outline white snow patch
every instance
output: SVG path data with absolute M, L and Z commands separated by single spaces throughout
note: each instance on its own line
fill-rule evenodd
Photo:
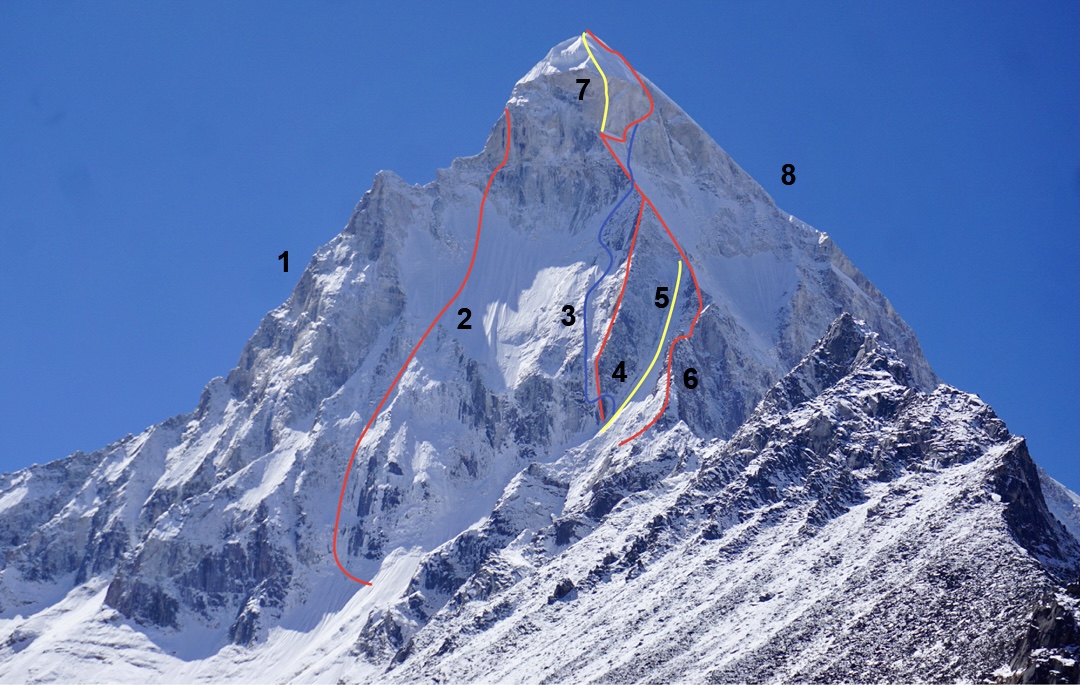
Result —
M 21 486 L 7 492 L 0 499 L 0 513 L 15 506 L 21 502 L 30 490 L 25 486 Z

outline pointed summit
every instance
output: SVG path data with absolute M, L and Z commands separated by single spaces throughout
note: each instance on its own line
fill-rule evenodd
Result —
M 561 118 L 573 112 L 585 115 L 580 119 L 573 117 L 565 122 L 573 128 L 596 134 L 603 132 L 615 139 L 625 141 L 623 137 L 631 123 L 644 121 L 655 109 L 653 92 L 657 89 L 636 73 L 625 60 L 596 36 L 586 32 L 556 46 L 516 84 L 508 104 L 512 106 L 528 103 L 539 110 L 539 119 L 550 121 L 553 116 Z
M 583 76 L 582 71 L 590 71 L 598 77 L 598 91 L 602 93 L 602 81 L 605 76 L 611 84 L 618 80 L 636 82 L 636 79 L 628 65 L 600 38 L 584 31 L 581 35 L 564 40 L 552 48 L 545 57 L 541 60 L 517 82 L 516 87 L 532 81 L 555 76 L 571 74 L 577 77 Z M 604 76 L 599 76 L 602 69 Z
M 787 411 L 817 396 L 849 375 L 861 371 L 886 373 L 897 383 L 904 386 L 915 387 L 908 368 L 893 349 L 881 341 L 879 335 L 871 330 L 864 321 L 857 320 L 850 314 L 844 311 L 831 325 L 807 356 L 775 386 L 766 395 L 758 411 Z
M 539 78 L 576 70 L 587 69 L 589 58 L 581 35 L 564 40 L 552 48 L 544 59 L 540 61 L 516 83 L 519 85 Z

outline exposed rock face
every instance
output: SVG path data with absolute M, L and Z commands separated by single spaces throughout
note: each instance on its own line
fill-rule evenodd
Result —
M 1009 664 L 1011 672 L 998 682 L 1025 683 L 1080 683 L 1080 630 L 1077 619 L 1078 615 L 1077 600 L 1080 595 L 1080 585 L 1074 584 L 1070 586 L 1070 596 L 1054 596 L 1043 599 L 1033 612 L 1028 624 L 1027 630 L 1017 644 L 1014 655 Z
M 289 300 L 265 317 L 229 375 L 209 382 L 196 409 L 99 450 L 0 477 L 0 679 L 349 680 L 372 678 L 478 680 L 873 680 L 950 679 L 1066 668 L 1070 604 L 1062 603 L 1017 647 L 1033 607 L 1077 575 L 1075 496 L 1037 471 L 1025 447 L 979 398 L 939 384 L 908 325 L 826 236 L 785 213 L 681 109 L 648 81 L 656 109 L 618 153 L 677 236 L 700 286 L 703 311 L 692 338 L 676 347 L 670 406 L 655 427 L 627 446 L 617 444 L 659 411 L 666 387 L 655 370 L 612 431 L 599 435 L 594 385 L 584 379 L 619 292 L 639 202 L 621 204 L 601 233 L 617 259 L 590 302 L 587 357 L 582 295 L 605 270 L 600 224 L 631 186 L 596 134 L 603 102 L 576 97 L 586 54 L 574 40 L 561 44 L 519 83 L 480 155 L 457 161 L 422 188 L 381 171 L 342 232 L 316 253 Z M 610 375 L 618 360 L 636 378 L 656 349 L 661 315 L 652 294 L 673 281 L 679 255 L 654 215 L 644 215 L 623 302 L 602 360 L 600 390 L 623 400 L 630 389 Z M 458 300 L 420 348 L 358 451 L 338 530 L 333 526 L 345 463 L 357 436 L 429 323 L 458 288 L 472 258 L 480 196 L 509 136 L 510 158 L 492 183 L 472 274 Z M 620 129 L 649 108 L 635 78 L 608 55 L 612 130 Z M 686 333 L 700 302 L 686 280 L 672 315 L 672 336 Z M 376 583 L 363 589 L 341 576 L 329 551 L 335 534 L 349 571 Z M 140 656 L 130 671 L 111 658 L 120 648 Z M 578 306 L 577 326 L 559 323 L 566 302 Z M 701 382 L 694 389 L 680 383 L 681 371 L 693 366 Z M 457 308 L 470 308 L 472 329 L 458 328 Z

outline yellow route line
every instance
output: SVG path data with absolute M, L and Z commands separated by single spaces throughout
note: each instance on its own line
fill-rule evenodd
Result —
M 678 269 L 675 290 L 671 302 L 660 342 L 655 354 L 647 369 L 630 394 L 612 417 L 600 430 L 600 434 L 603 434 L 625 409 L 636 393 L 649 375 L 662 352 L 664 346 L 680 288 L 683 263 L 680 259 L 678 263 Z
M 587 34 L 583 32 L 582 39 L 590 58 L 603 78 L 605 102 L 601 130 L 604 133 L 606 126 L 606 120 L 608 115 L 609 103 L 609 87 L 606 75 L 593 54 L 589 46 L 587 38 Z

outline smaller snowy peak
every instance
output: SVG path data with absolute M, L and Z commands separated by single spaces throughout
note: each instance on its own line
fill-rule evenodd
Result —
M 865 323 L 844 311 L 833 323 L 807 356 L 765 395 L 757 411 L 787 411 L 812 399 L 860 368 L 878 370 L 889 374 L 899 384 L 908 387 L 915 385 L 906 366 L 894 350 L 880 340 L 880 336 Z

